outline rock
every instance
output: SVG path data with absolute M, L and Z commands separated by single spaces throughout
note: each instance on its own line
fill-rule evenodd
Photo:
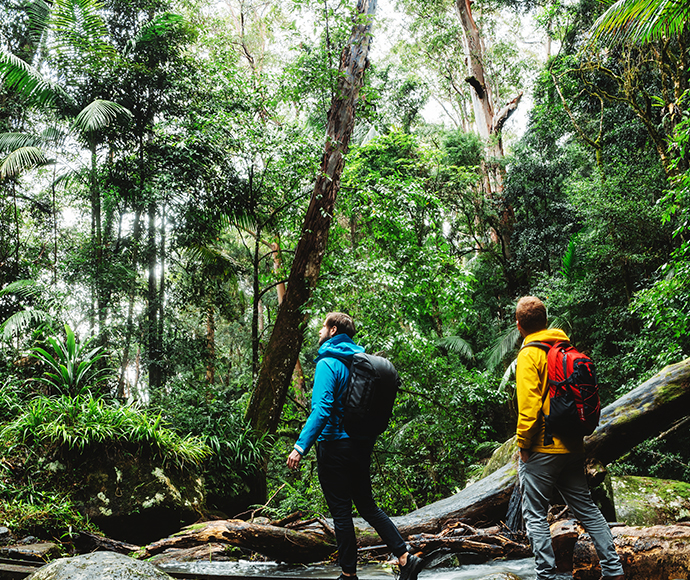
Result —
M 172 577 L 149 562 L 139 561 L 124 555 L 111 552 L 95 552 L 90 554 L 69 558 L 62 558 L 42 567 L 29 576 L 27 580 L 172 580 Z
M 178 531 L 182 527 L 192 523 L 198 519 L 205 502 L 203 481 L 191 467 L 189 471 L 163 466 L 161 461 L 154 457 L 148 457 L 140 454 L 108 460 L 104 457 L 97 461 L 92 457 L 74 469 L 78 483 L 71 495 L 78 510 L 95 524 L 110 538 L 140 545 L 145 544 Z
M 629 526 L 641 526 L 670 525 L 678 522 L 690 520 L 690 484 L 682 482 L 644 477 L 624 476 L 626 477 L 612 477 L 612 484 L 617 520 Z
M 10 545 L 0 548 L 0 556 L 11 559 L 20 560 L 25 560 L 39 562 L 46 562 L 61 555 L 60 547 L 56 544 L 51 542 L 39 542 L 37 543 L 19 543 L 14 545 Z M 36 541 L 36 538 L 31 539 Z

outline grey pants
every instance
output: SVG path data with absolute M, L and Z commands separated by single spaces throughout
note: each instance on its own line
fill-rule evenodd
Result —
M 547 517 L 549 503 L 554 488 L 560 492 L 573 514 L 582 524 L 592 539 L 599 558 L 603 577 L 623 575 L 622 563 L 615 550 L 612 534 L 605 519 L 591 498 L 584 471 L 584 458 L 582 454 L 551 454 L 532 453 L 528 462 L 519 461 L 519 476 L 522 489 L 522 510 L 527 532 L 536 559 L 536 575 L 538 580 L 553 580 L 557 574 L 556 564 Z

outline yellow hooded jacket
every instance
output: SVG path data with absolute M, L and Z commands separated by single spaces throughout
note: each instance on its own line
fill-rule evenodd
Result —
M 545 351 L 537 347 L 522 348 L 518 355 L 516 375 L 518 409 L 517 432 L 516 430 L 518 447 L 536 452 L 557 454 L 568 453 L 583 453 L 582 437 L 561 439 L 554 434 L 552 445 L 544 446 L 544 432 L 545 428 L 544 413 L 548 414 L 550 410 L 550 401 L 548 395 L 544 396 L 547 388 L 547 355 Z M 522 345 L 532 342 L 570 341 L 568 337 L 562 330 L 553 328 L 539 331 L 526 336 Z

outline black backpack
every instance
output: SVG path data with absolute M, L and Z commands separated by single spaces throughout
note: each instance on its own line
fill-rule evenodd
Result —
M 386 429 L 391 416 L 395 398 L 401 382 L 398 373 L 390 361 L 380 356 L 364 353 L 356 353 L 350 362 L 340 357 L 335 357 L 349 367 L 350 374 L 343 401 L 344 410 L 343 417 L 343 428 L 350 437 L 375 437 L 381 434 Z

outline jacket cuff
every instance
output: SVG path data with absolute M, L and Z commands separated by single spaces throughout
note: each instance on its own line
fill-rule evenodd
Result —
M 304 449 L 296 444 L 295 444 L 293 448 L 295 450 L 301 455 L 304 456 L 305 454 Z

